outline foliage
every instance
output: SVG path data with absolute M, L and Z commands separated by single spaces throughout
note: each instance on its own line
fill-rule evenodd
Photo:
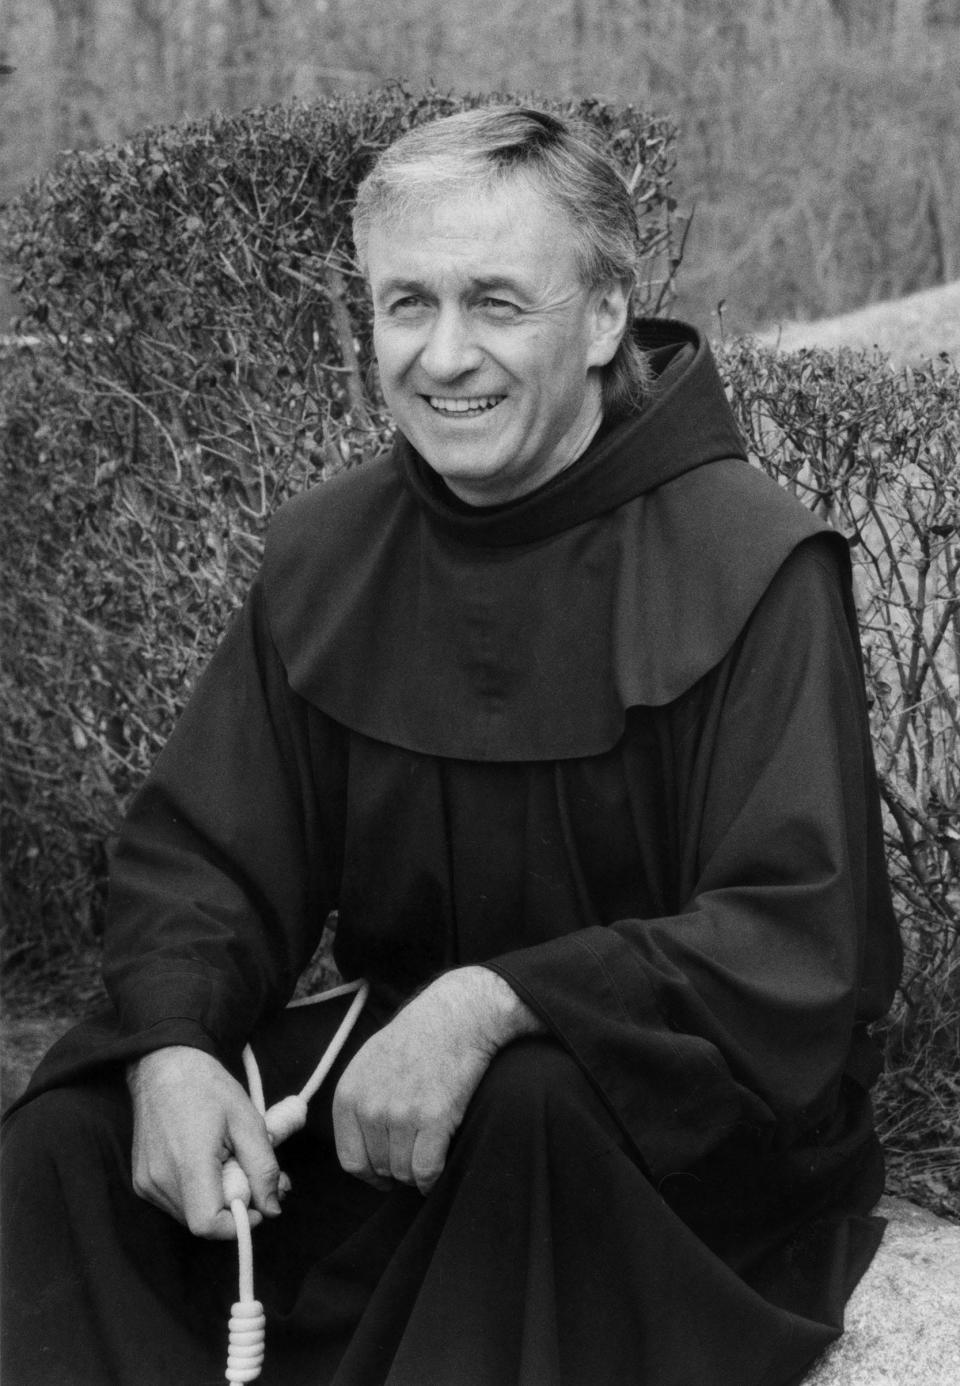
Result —
M 670 112 L 681 130 L 677 196 L 694 214 L 682 302 L 684 314 L 705 322 L 723 299 L 725 320 L 736 331 L 789 317 L 826 316 L 960 276 L 960 15 L 957 0 L 608 0 L 503 1 L 478 8 L 471 0 L 331 0 L 70 0 L 7 0 L 0 52 L 17 70 L 0 84 L 0 187 L 20 187 L 30 171 L 51 167 L 58 150 L 123 140 L 146 124 L 371 86 L 393 79 L 473 90 L 540 90 L 574 98 L 588 93 Z
M 720 356 L 736 412 L 753 454 L 777 480 L 849 537 L 857 585 L 868 697 L 885 817 L 887 849 L 894 899 L 906 946 L 906 966 L 896 1009 L 886 1029 L 887 1070 L 880 1093 L 881 1129 L 902 1186 L 928 1204 L 960 1213 L 960 415 L 960 370 L 946 361 L 895 373 L 878 355 L 814 352 L 778 357 L 745 341 L 727 349 Z
M 130 145 L 73 155 L 8 211 L 6 229 L 32 349 L 13 353 L 4 364 L 5 589 L 0 610 L 8 659 L 0 691 L 0 719 L 5 735 L 3 830 L 8 948 L 43 957 L 97 931 L 102 918 L 105 851 L 127 797 L 160 747 L 189 686 L 256 568 L 266 519 L 286 496 L 357 460 L 387 428 L 377 400 L 366 398 L 371 310 L 351 257 L 349 215 L 355 186 L 377 151 L 408 126 L 481 100 L 392 89 L 373 95 L 276 108 L 149 132 Z M 673 130 L 668 121 L 584 101 L 551 106 L 580 117 L 629 174 L 642 216 L 650 265 L 673 255 L 670 192 Z M 648 302 L 664 289 L 651 284 L 643 292 Z
M 888 820 L 888 855 L 900 915 L 911 923 L 915 982 L 920 991 L 936 977 L 960 990 L 960 977 L 943 970 L 951 956 L 960 967 L 960 596 L 960 417 L 956 414 L 960 372 L 948 363 L 894 373 L 880 356 L 809 351 L 778 357 L 746 341 L 724 351 L 721 356 L 736 414 L 752 453 L 778 481 L 849 538 L 858 591 L 866 680 L 881 789 Z M 919 1004 L 907 985 L 902 1026 L 909 1030 Z
M 410 125 L 492 97 L 457 99 L 433 91 L 413 97 L 398 86 L 371 96 L 276 108 L 150 133 L 132 144 L 74 156 L 12 208 L 9 217 L 10 254 L 26 330 L 41 330 L 58 352 L 66 375 L 97 401 L 96 444 L 104 467 L 119 470 L 148 447 L 161 447 L 174 474 L 191 465 L 233 487 L 239 511 L 258 524 L 277 495 L 351 461 L 371 422 L 364 394 L 365 357 L 371 312 L 362 281 L 353 265 L 348 215 L 355 187 L 376 153 Z M 643 248 L 652 265 L 663 259 L 668 281 L 672 266 L 672 203 L 668 195 L 674 130 L 668 121 L 587 101 L 559 106 L 592 126 L 632 179 L 638 206 L 643 207 Z M 641 300 L 664 295 L 663 283 L 646 286 Z

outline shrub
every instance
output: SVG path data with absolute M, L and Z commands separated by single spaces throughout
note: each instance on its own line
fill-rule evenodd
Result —
M 895 373 L 879 355 L 810 351 L 779 357 L 746 341 L 721 352 L 721 362 L 735 410 L 752 454 L 773 477 L 849 538 L 858 594 L 867 687 L 882 796 L 887 815 L 887 842 L 893 888 L 902 920 L 909 921 L 915 981 L 920 988 L 937 978 L 960 991 L 960 975 L 951 977 L 948 959 L 960 962 L 960 628 L 960 423 L 956 406 L 960 376 L 956 366 L 945 363 Z M 920 1003 L 908 984 L 901 1027 L 908 1031 Z M 942 1038 L 960 1046 L 960 1034 Z
M 880 1091 L 881 1127 L 899 1186 L 956 1215 L 960 1209 L 960 716 L 960 370 L 946 361 L 895 373 L 878 355 L 814 352 L 779 357 L 746 341 L 721 352 L 721 366 L 752 453 L 777 480 L 849 537 L 858 592 L 867 688 L 885 818 L 887 850 L 894 899 L 906 946 L 906 965 L 897 1006 L 886 1028 L 887 1074 Z

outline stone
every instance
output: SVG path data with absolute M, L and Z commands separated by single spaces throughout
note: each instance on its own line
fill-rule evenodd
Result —
M 876 1211 L 889 1220 L 882 1245 L 847 1306 L 844 1335 L 827 1350 L 804 1379 L 803 1386 L 960 1386 L 960 1227 L 899 1198 L 884 1198 Z
M 19 1018 L 4 1017 L 0 1032 L 0 1110 L 5 1110 L 23 1092 L 35 1067 L 45 1052 L 73 1023 L 71 1018 L 56 1016 L 37 1018 Z

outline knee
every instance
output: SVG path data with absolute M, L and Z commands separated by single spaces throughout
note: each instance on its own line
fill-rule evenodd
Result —
M 506 1129 L 522 1128 L 537 1124 L 567 1121 L 579 1114 L 586 1114 L 592 1119 L 598 1111 L 605 1111 L 591 1084 L 575 1060 L 553 1039 L 537 1037 L 513 1042 L 495 1056 L 478 1090 L 476 1103 L 487 1118 L 493 1118 Z
M 86 1167 L 126 1159 L 130 1150 L 131 1120 L 125 1093 L 90 1085 L 53 1089 L 37 1096 L 10 1117 L 4 1128 L 3 1159 L 6 1176 L 30 1175 L 32 1180 L 42 1177 L 42 1172 L 79 1164 Z

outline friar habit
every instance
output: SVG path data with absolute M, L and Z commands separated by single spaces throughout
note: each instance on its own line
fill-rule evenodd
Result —
M 282 1010 L 331 910 L 339 911 L 334 954 L 343 975 L 370 979 L 373 999 L 353 1046 L 442 969 L 481 962 L 504 977 L 547 1029 L 498 1053 L 477 1090 L 434 1190 L 378 1192 L 343 1174 L 334 1158 L 328 1094 L 280 1156 L 294 1183 L 282 1217 L 255 1233 L 260 1295 L 268 1309 L 267 1386 L 784 1386 L 839 1332 L 844 1302 L 878 1244 L 883 1224 L 870 1216 L 884 1177 L 867 1094 L 879 1065 L 867 1028 L 888 1008 L 898 969 L 845 543 L 748 463 L 707 346 L 690 328 L 658 321 L 639 328 L 660 380 L 643 413 L 609 421 L 575 465 L 516 501 L 477 510 L 459 501 L 401 437 L 391 453 L 292 501 L 274 519 L 262 571 L 129 815 L 114 863 L 105 973 L 114 1011 L 74 1030 L 48 1057 L 9 1125 L 6 1298 L 14 1386 L 166 1386 L 219 1380 L 234 1260 L 230 1246 L 201 1242 L 131 1192 L 124 1062 L 164 1044 L 193 1044 L 232 1066 L 253 1032 L 273 1098 L 293 1089 L 340 1015 Z M 27 1168 L 42 1192 L 19 1196 Z

